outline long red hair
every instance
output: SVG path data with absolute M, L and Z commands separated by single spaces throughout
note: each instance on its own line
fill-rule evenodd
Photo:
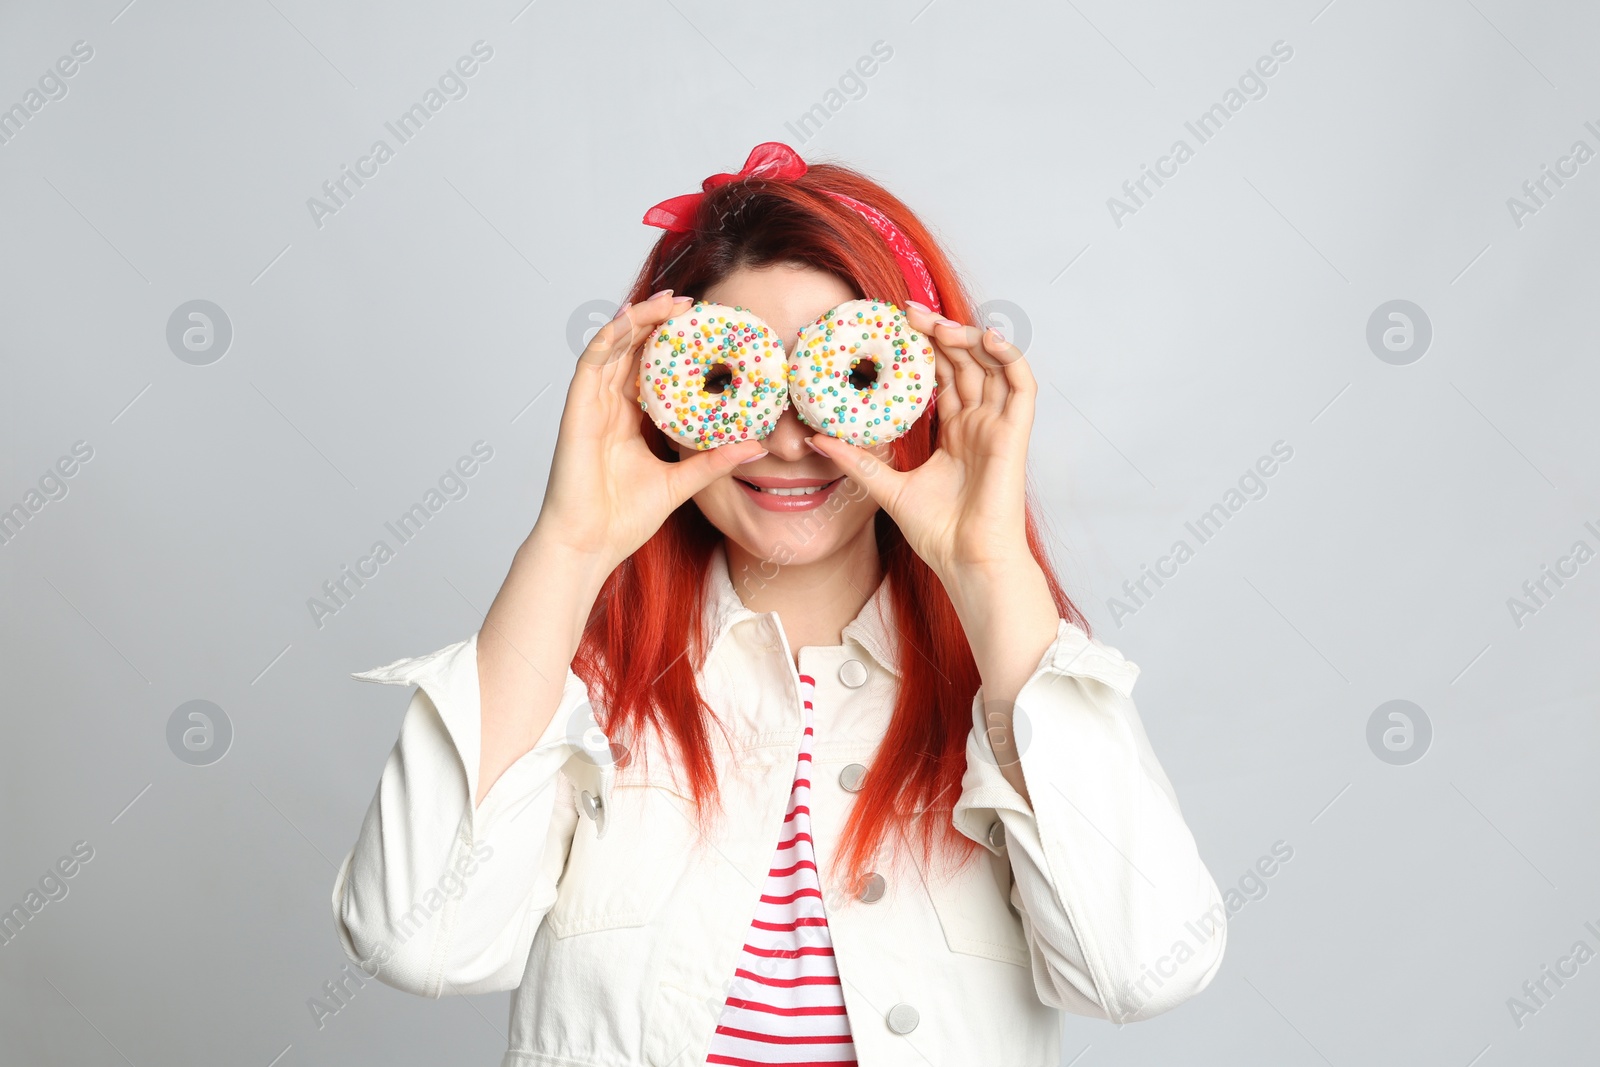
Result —
M 944 848 L 946 858 L 964 863 L 978 846 L 955 830 L 949 817 L 917 819 L 918 809 L 949 813 L 960 792 L 974 697 L 981 682 L 967 639 L 946 591 L 929 567 L 911 550 L 895 523 L 882 510 L 875 517 L 875 536 L 901 641 L 900 685 L 890 723 L 848 820 L 836 862 L 847 886 L 857 884 L 886 834 L 898 830 L 918 846 L 925 861 Z M 588 686 L 613 741 L 653 731 L 673 736 L 702 831 L 709 809 L 720 810 L 714 760 L 708 745 L 709 725 L 716 719 L 696 684 L 710 636 L 701 630 L 707 569 L 722 536 L 690 501 L 681 506 L 644 545 L 608 576 L 571 666 Z M 706 194 L 689 233 L 665 233 L 651 251 L 628 296 L 635 303 L 661 288 L 696 297 L 737 269 L 794 261 L 837 275 L 860 296 L 903 304 L 910 293 L 890 249 L 859 213 L 826 194 L 840 193 L 878 209 L 917 246 L 936 285 L 945 316 L 971 323 L 972 307 L 963 285 L 932 236 L 906 205 L 866 176 L 843 166 L 817 163 L 796 181 L 739 180 Z M 939 440 L 939 418 L 932 408 L 891 446 L 895 468 L 913 469 L 929 457 Z M 1051 568 L 1031 502 L 1025 519 L 1028 544 L 1043 570 L 1061 616 L 1088 630 L 1088 621 L 1069 600 Z M 666 437 L 641 413 L 642 432 L 663 460 L 677 458 Z

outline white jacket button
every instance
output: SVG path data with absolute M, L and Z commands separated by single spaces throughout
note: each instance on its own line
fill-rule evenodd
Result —
M 885 880 L 881 874 L 872 871 L 862 881 L 857 895 L 859 900 L 866 903 L 874 903 L 881 899 L 887 886 Z
M 909 1004 L 901 1003 L 892 1007 L 888 1013 L 886 1019 L 888 1027 L 892 1032 L 902 1035 L 912 1032 L 917 1026 L 920 1020 L 920 1016 L 916 1009 Z
M 1005 831 L 1003 823 L 997 819 L 989 828 L 986 836 L 990 845 L 997 850 L 1005 849 L 1006 844 Z
M 853 793 L 859 792 L 863 786 L 866 770 L 865 766 L 857 763 L 853 763 L 844 767 L 841 771 L 838 778 L 839 784 L 845 791 Z
M 846 661 L 839 667 L 838 676 L 841 683 L 850 688 L 858 688 L 864 684 L 869 676 L 866 666 L 859 660 L 851 659 Z
M 581 793 L 580 800 L 580 806 L 585 816 L 593 820 L 597 819 L 604 803 L 590 791 L 586 790 Z

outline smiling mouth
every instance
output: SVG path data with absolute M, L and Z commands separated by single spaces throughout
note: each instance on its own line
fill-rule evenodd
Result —
M 823 492 L 832 486 L 835 482 L 829 482 L 810 485 L 781 487 L 777 486 L 762 486 L 745 479 L 736 479 L 752 490 L 768 495 L 787 497 L 810 496 Z

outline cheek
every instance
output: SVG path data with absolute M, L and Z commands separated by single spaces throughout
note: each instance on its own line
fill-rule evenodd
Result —
M 830 550 L 858 535 L 863 527 L 870 526 L 880 506 L 859 490 L 853 494 L 845 494 L 845 487 L 840 488 L 833 499 L 817 511 L 818 520 L 815 526 L 814 541 L 817 547 Z
M 738 498 L 741 492 L 731 479 L 718 479 L 691 498 L 706 519 L 722 533 L 728 534 L 736 520 L 740 507 L 746 503 Z

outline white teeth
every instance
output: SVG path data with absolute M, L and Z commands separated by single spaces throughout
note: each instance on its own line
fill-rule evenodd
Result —
M 761 492 L 774 495 L 787 496 L 797 496 L 812 495 L 822 490 L 826 486 L 813 486 L 809 487 L 781 488 L 759 488 Z

